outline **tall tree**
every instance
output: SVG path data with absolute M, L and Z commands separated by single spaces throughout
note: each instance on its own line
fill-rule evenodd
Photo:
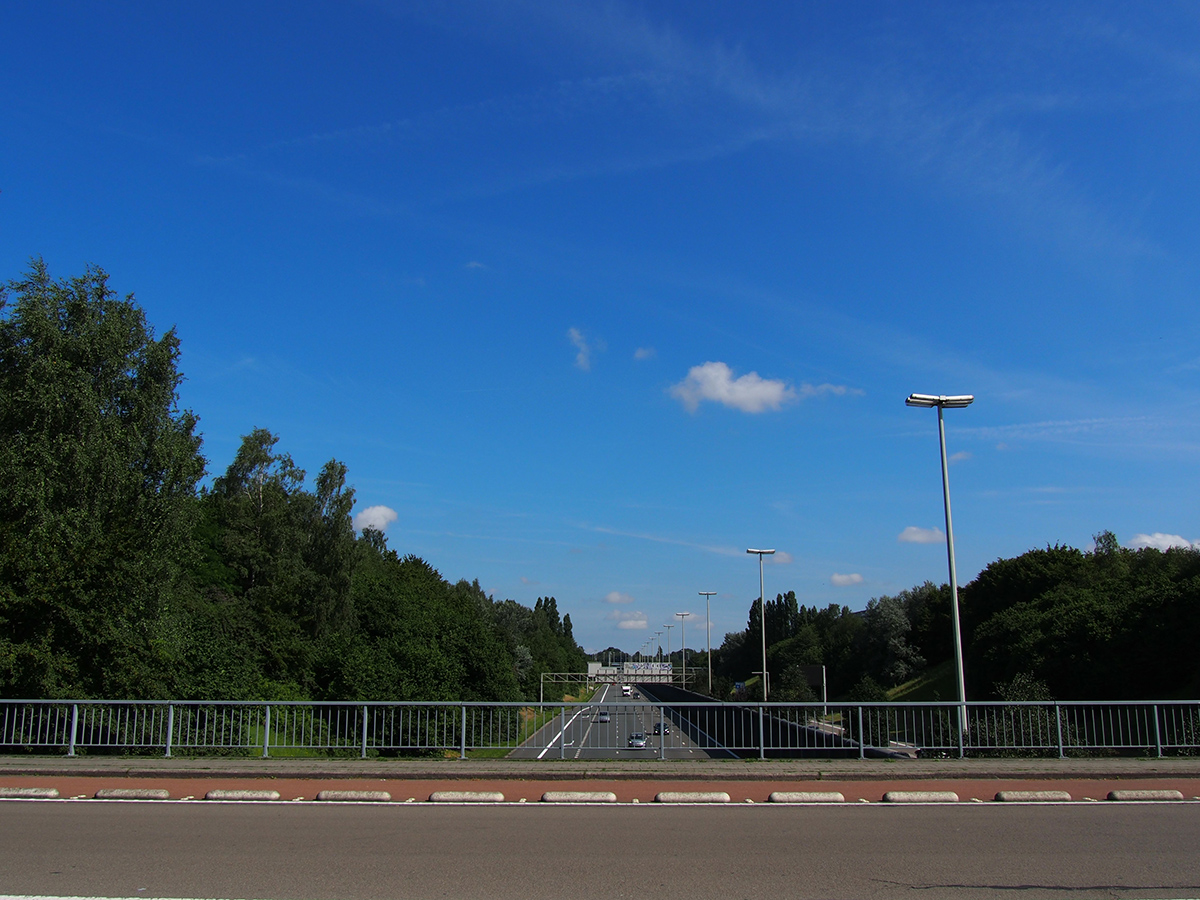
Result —
M 92 267 L 74 279 L 54 281 L 42 260 L 35 260 L 29 273 L 0 292 L 0 547 L 0 689 L 11 696 L 142 695 L 159 693 L 166 647 L 161 630 L 190 552 L 192 498 L 204 468 L 195 416 L 177 404 L 179 342 L 173 329 L 157 340 L 131 295 L 121 300 L 109 287 L 106 272 Z

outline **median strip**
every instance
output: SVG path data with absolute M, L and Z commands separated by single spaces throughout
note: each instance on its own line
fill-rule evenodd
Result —
M 275 801 L 280 799 L 279 792 L 272 790 L 246 790 L 212 789 L 205 794 L 205 800 L 234 801 Z
M 95 792 L 94 798 L 104 800 L 170 800 L 170 792 L 165 789 L 131 788 L 117 788 L 115 789 L 100 789 Z
M 1023 790 L 1009 790 L 996 792 L 994 799 L 998 802 L 1068 802 L 1072 800 L 1071 794 L 1067 791 L 1053 790 L 1042 791 Z
M 321 790 L 316 795 L 316 800 L 320 801 L 341 802 L 390 802 L 392 798 L 389 792 L 383 791 L 339 790 Z
M 429 802 L 440 803 L 499 803 L 504 802 L 504 794 L 496 791 L 435 791 L 429 795 Z
M 1107 799 L 1111 801 L 1180 801 L 1184 799 L 1182 793 L 1176 790 L 1116 790 L 1108 792 Z
M 655 797 L 655 802 L 662 803 L 730 803 L 730 795 L 725 792 L 678 792 L 666 791 L 657 793 Z
M 960 800 L 956 792 L 949 791 L 888 791 L 883 796 L 883 801 L 889 803 L 956 803 Z
M 609 792 L 567 791 L 547 791 L 541 795 L 541 802 L 550 803 L 614 803 L 617 799 L 615 793 Z
M 845 798 L 841 792 L 776 792 L 770 794 L 767 802 L 778 803 L 845 803 Z

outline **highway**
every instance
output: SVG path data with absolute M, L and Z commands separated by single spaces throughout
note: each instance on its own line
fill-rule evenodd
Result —
M 1200 804 L 1082 804 L 1042 806 L 1009 805 L 782 807 L 773 805 L 590 807 L 537 804 L 493 806 L 105 802 L 101 801 L 0 802 L 0 894 L 36 896 L 291 898 L 477 898 L 535 900 L 570 897 L 642 898 L 648 895 L 745 898 L 1049 898 L 1174 898 L 1200 896 Z
M 513 759 L 554 758 L 579 759 L 695 759 L 708 758 L 727 759 L 734 755 L 727 751 L 701 748 L 688 738 L 672 716 L 670 707 L 652 703 L 645 696 L 623 697 L 619 685 L 601 685 L 587 706 L 567 709 L 565 725 L 562 713 L 556 714 L 521 747 L 508 754 Z M 644 734 L 646 742 L 644 749 L 631 747 L 628 740 L 633 733 Z M 663 727 L 662 712 L 666 710 L 665 733 L 656 733 L 655 729 Z

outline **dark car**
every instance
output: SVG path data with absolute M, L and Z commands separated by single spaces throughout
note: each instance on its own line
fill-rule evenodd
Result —
M 668 723 L 656 723 L 653 728 L 653 734 L 658 735 L 667 735 L 671 733 Z

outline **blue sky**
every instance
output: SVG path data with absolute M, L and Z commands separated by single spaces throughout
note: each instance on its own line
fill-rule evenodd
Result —
M 526 605 L 553 594 L 585 647 L 637 649 L 677 612 L 689 611 L 688 646 L 703 646 L 704 590 L 712 597 L 713 640 L 741 627 L 759 584 L 753 546 L 780 550 L 765 570 L 767 594 L 795 590 L 802 604 L 864 606 L 870 598 L 947 576 L 935 411 L 905 408 L 908 393 L 974 393 L 975 405 L 945 415 L 960 584 L 993 560 L 1057 542 L 1085 548 L 1105 528 L 1130 547 L 1198 542 L 1200 326 L 1200 7 L 1192 3 L 937 3 L 527 2 L 49 3 L 7 5 L 0 68 L 5 124 L 0 133 L 0 278 L 16 278 L 37 255 L 60 277 L 100 264 L 119 293 L 133 292 L 159 331 L 175 325 L 182 341 L 183 403 L 200 415 L 210 473 L 223 472 L 244 433 L 265 426 L 311 475 L 331 456 L 347 463 L 361 515 L 372 515 L 394 548 Z

